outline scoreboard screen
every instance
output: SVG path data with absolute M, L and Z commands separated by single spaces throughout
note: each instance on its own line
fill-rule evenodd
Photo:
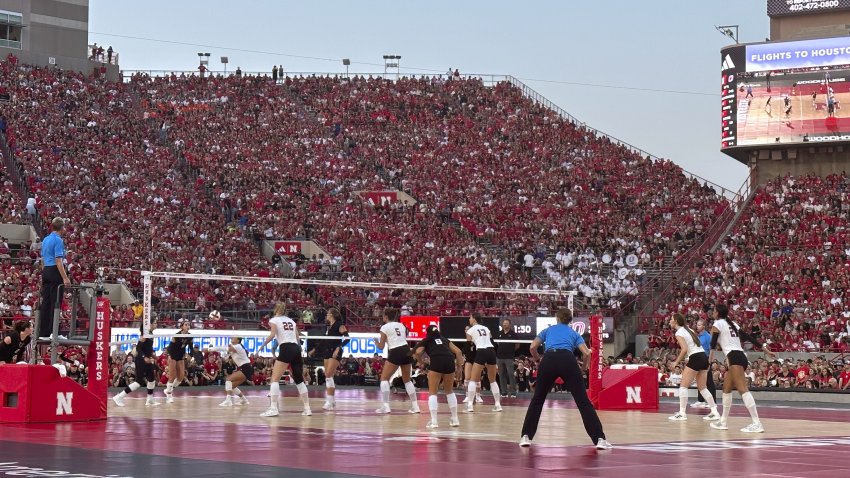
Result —
M 408 338 L 414 340 L 421 340 L 425 338 L 427 334 L 427 327 L 431 325 L 440 325 L 440 318 L 436 316 L 400 316 L 400 322 L 408 329 Z
M 837 11 L 850 9 L 850 0 L 767 0 L 767 14 L 771 17 L 777 17 L 803 15 L 821 13 L 831 13 Z
M 721 150 L 742 147 L 850 141 L 850 36 L 810 40 L 737 45 L 721 50 Z

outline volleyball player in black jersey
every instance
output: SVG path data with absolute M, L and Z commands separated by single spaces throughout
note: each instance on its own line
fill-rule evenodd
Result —
M 465 390 L 468 386 L 469 378 L 471 376 L 475 358 L 476 350 L 475 344 L 469 338 L 466 333 L 470 327 L 468 324 L 465 328 L 465 336 L 467 337 L 467 341 L 463 346 L 462 351 L 465 362 L 463 368 L 463 386 Z M 483 400 L 480 395 L 480 389 L 476 391 L 475 398 L 475 403 L 483 403 Z M 471 398 L 466 397 L 464 403 Z
M 459 373 L 463 362 L 463 356 L 461 350 L 448 340 L 442 337 L 437 326 L 431 324 L 427 329 L 427 337 L 417 344 L 414 349 L 415 358 L 424 369 L 425 365 L 423 358 L 423 353 L 429 357 L 428 372 L 429 399 L 428 404 L 431 417 L 431 421 L 425 426 L 430 429 L 438 427 L 437 415 L 438 411 L 438 391 L 441 383 L 446 396 L 448 405 L 451 413 L 450 426 L 455 427 L 460 425 L 457 413 L 457 400 L 454 390 L 454 380 Z
M 165 392 L 167 403 L 173 403 L 174 399 L 173 394 L 173 390 L 181 384 L 185 377 L 185 355 L 188 350 L 190 357 L 194 352 L 194 348 L 193 339 L 189 337 L 174 337 L 167 347 L 168 363 L 168 381 Z M 190 324 L 188 320 L 185 320 L 180 324 L 179 335 L 189 335 Z
M 0 343 L 0 364 L 5 363 L 11 364 L 22 360 L 24 350 L 26 350 L 32 340 L 33 326 L 29 320 L 21 320 L 14 323 L 13 329 Z
M 332 340 L 323 340 L 321 346 L 323 353 L 324 370 L 326 381 L 326 400 L 322 408 L 330 411 L 335 409 L 335 384 L 333 379 L 342 359 L 343 349 L 350 341 L 348 331 L 343 323 L 340 311 L 336 308 L 331 308 L 327 313 L 328 326 L 326 332 L 326 336 L 331 337 L 341 337 L 340 341 Z
M 154 400 L 153 396 L 156 383 L 155 376 L 156 358 L 154 353 L 152 336 L 144 336 L 144 325 L 140 329 L 140 337 L 135 349 L 135 381 L 127 386 L 123 391 L 113 397 L 113 401 L 117 406 L 121 407 L 125 406 L 123 399 L 130 393 L 137 390 L 143 386 L 147 387 L 147 393 L 146 406 L 156 406 L 160 404 Z M 151 334 L 156 328 L 157 322 L 152 320 L 150 330 Z

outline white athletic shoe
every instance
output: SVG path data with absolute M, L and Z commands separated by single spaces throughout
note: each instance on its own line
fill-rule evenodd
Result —
M 328 402 L 325 402 L 322 407 L 323 410 L 329 411 L 333 411 L 335 408 L 336 407 L 332 404 Z
M 378 410 L 377 408 L 376 413 L 379 414 L 387 414 L 391 413 L 391 409 L 389 405 L 382 405 Z
M 474 412 L 474 405 L 470 402 L 469 401 L 466 405 L 465 412 L 470 413 Z
M 765 431 L 761 423 L 759 422 L 756 422 L 752 423 L 746 427 L 743 428 L 739 431 L 746 433 L 764 433 Z
M 530 447 L 531 443 L 531 441 L 527 435 L 523 435 L 520 440 L 519 442 L 519 446 L 522 447 Z
M 722 416 L 718 413 L 713 412 L 703 417 L 703 420 L 708 421 L 713 421 L 720 420 Z
M 431 420 L 426 424 L 426 428 L 429 429 L 434 429 L 439 427 L 437 422 L 433 420 Z
M 220 407 L 232 407 L 234 404 L 231 398 L 228 398 L 219 404 Z
M 145 406 L 154 406 L 152 407 L 158 406 L 161 404 L 155 400 L 151 398 L 147 398 L 146 401 Z
M 508 396 L 511 398 L 516 398 L 518 397 L 517 393 L 512 393 Z
M 458 417 L 452 417 L 449 422 L 449 426 L 452 427 L 458 427 L 460 426 L 460 422 Z
M 249 402 L 245 396 L 241 396 L 240 398 L 239 396 L 239 401 L 234 403 L 236 405 L 242 406 L 246 406 L 249 405 Z
M 704 402 L 695 402 L 689 405 L 692 408 L 703 409 L 708 408 L 708 404 Z
M 421 411 L 418 405 L 419 404 L 414 403 L 408 411 L 409 413 L 413 414 L 417 414 L 421 413 Z
M 500 404 L 496 404 L 493 409 L 494 412 L 502 412 L 503 410 L 501 405 Z
M 167 393 L 167 391 L 165 394 L 166 398 L 166 403 L 170 404 L 173 403 L 174 403 L 174 399 L 173 392 L 171 393 Z
M 605 439 L 600 438 L 597 443 L 596 445 L 596 449 L 599 450 L 607 450 L 612 449 L 614 448 L 612 444 Z
M 722 417 L 721 420 L 710 422 L 710 427 L 717 430 L 728 430 L 728 428 L 727 423 L 722 421 Z
M 311 416 L 312 414 L 312 412 L 310 408 L 304 408 L 304 409 L 302 412 L 302 416 Z
M 475 399 L 475 403 L 481 404 L 485 402 L 484 401 L 480 394 L 476 394 Z
M 264 417 L 274 417 L 279 416 L 279 412 L 277 408 L 271 407 L 264 412 L 259 416 Z
M 470 397 L 469 396 L 465 396 L 464 401 L 463 399 L 462 403 L 468 403 L 470 401 Z
M 678 412 L 672 416 L 668 417 L 668 420 L 675 421 L 687 421 L 687 417 L 686 415 L 681 413 L 682 412 Z
M 125 402 L 124 404 L 123 398 L 118 395 L 116 395 L 112 397 L 113 402 L 118 406 L 121 407 L 125 407 Z

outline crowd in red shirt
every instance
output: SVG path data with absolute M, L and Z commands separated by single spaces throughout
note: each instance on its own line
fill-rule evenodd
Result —
M 850 352 L 850 271 L 850 226 L 848 194 L 850 190 L 850 180 L 843 174 L 821 178 L 813 176 L 777 178 L 759 190 L 739 220 L 732 233 L 715 253 L 696 265 L 691 276 L 694 280 L 678 288 L 674 300 L 645 326 L 659 342 L 673 343 L 671 331 L 662 319 L 664 314 L 677 311 L 693 319 L 708 318 L 709 305 L 719 301 L 730 302 L 733 318 L 746 329 L 756 331 L 772 351 L 827 352 Z
M 583 283 L 529 274 L 514 259 L 518 251 L 535 251 L 536 265 L 557 252 L 620 256 L 635 254 L 649 267 L 688 249 L 726 204 L 712 189 L 686 177 L 671 161 L 650 161 L 535 104 L 508 82 L 486 87 L 479 79 L 402 79 L 394 82 L 373 78 L 287 78 L 281 85 L 256 77 L 204 78 L 190 76 L 151 78 L 139 74 L 123 85 L 60 70 L 19 66 L 0 63 L 0 80 L 15 98 L 8 112 L 7 141 L 31 192 L 39 199 L 41 217 L 71 217 L 65 240 L 75 266 L 74 280 L 92 280 L 97 266 L 109 265 L 107 280 L 122 280 L 138 291 L 140 274 L 122 269 L 146 269 L 272 277 L 283 273 L 260 254 L 255 238 L 313 238 L 331 257 L 306 261 L 296 267 L 298 277 L 316 276 L 375 282 L 432 283 L 521 288 L 576 288 Z M 154 295 L 160 304 L 179 303 L 200 310 L 244 307 L 249 298 L 259 310 L 283 296 L 297 309 L 343 303 L 362 317 L 376 317 L 384 305 L 407 305 L 417 312 L 489 309 L 520 314 L 539 310 L 538 298 L 527 301 L 480 295 L 420 293 L 398 296 L 381 290 L 376 295 L 353 289 L 288 287 L 192 281 L 157 282 Z M 418 203 L 376 207 L 363 201 L 357 191 L 391 189 L 407 191 Z M 559 265 L 563 277 L 580 268 L 578 261 Z M 623 293 L 624 287 L 605 288 L 607 296 Z

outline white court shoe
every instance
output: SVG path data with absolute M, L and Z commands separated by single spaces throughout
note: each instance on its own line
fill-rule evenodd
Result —
M 597 441 L 596 448 L 598 450 L 607 450 L 612 449 L 614 448 L 612 444 L 606 440 L 601 438 Z

